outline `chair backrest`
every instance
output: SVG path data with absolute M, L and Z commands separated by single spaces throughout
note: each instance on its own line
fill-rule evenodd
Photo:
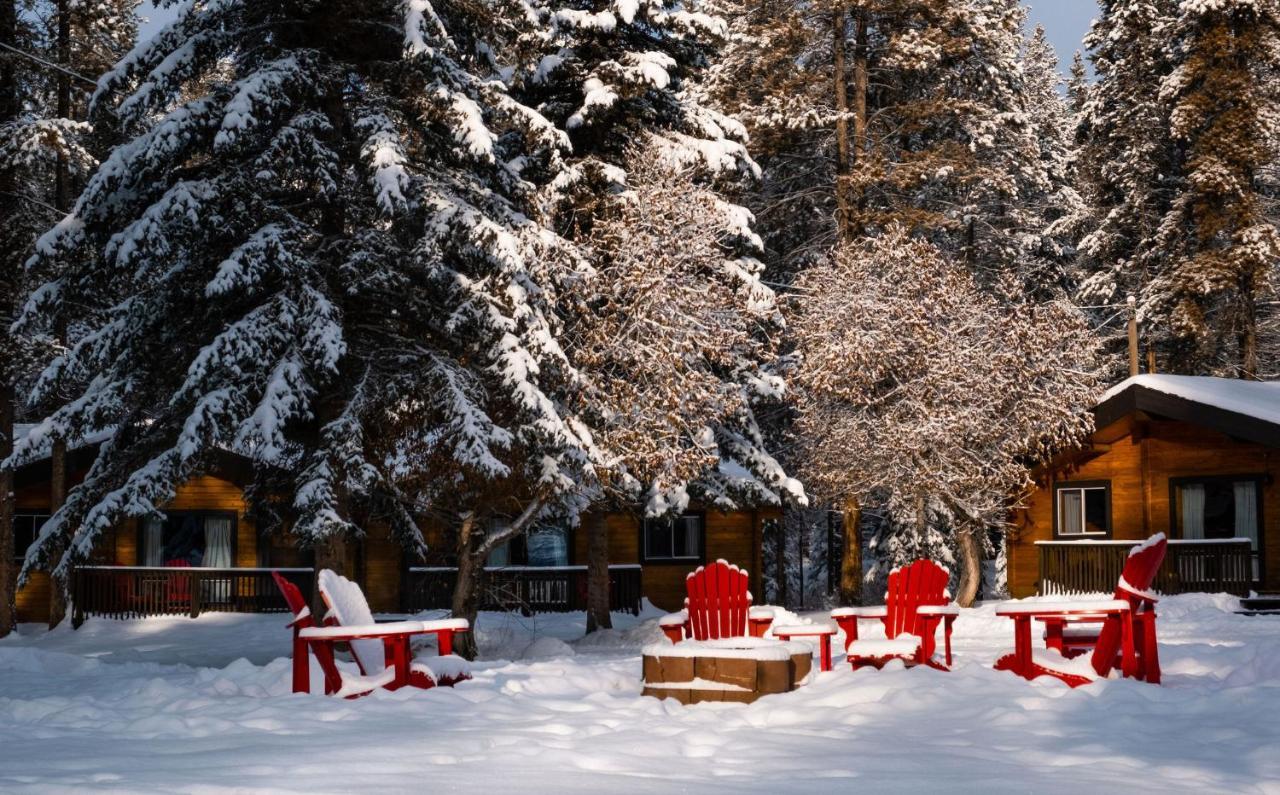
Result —
M 271 571 L 272 576 L 283 596 L 289 609 L 294 615 L 301 627 L 301 621 L 307 621 L 306 626 L 314 626 L 314 620 L 309 617 L 302 619 L 302 614 L 308 609 L 308 605 L 299 588 L 285 578 L 277 571 Z
M 1167 551 L 1167 541 L 1163 533 L 1158 533 L 1130 550 L 1113 598 L 1128 601 L 1134 614 L 1153 607 L 1156 600 L 1150 590 Z M 1102 627 L 1091 658 L 1092 667 L 1102 676 L 1110 674 L 1123 641 L 1122 628 L 1117 621 L 1108 621 Z
M 329 615 L 343 626 L 373 625 L 375 621 L 366 598 L 358 584 L 331 570 L 325 569 L 318 574 L 318 588 L 329 609 Z M 385 648 L 382 641 L 374 639 L 352 640 L 349 645 L 358 665 L 366 676 L 381 673 L 385 667 Z
M 748 572 L 721 559 L 705 566 L 701 566 L 686 576 L 687 598 L 685 602 L 694 640 L 708 640 L 747 636 L 747 617 L 751 599 L 748 589 Z
M 191 578 L 187 576 L 174 576 L 169 577 L 168 596 L 169 600 L 173 602 L 189 602 L 191 594 Z M 191 562 L 186 559 L 170 559 L 163 564 L 167 568 L 191 568 Z
M 920 606 L 948 604 L 947 585 L 951 576 L 945 568 L 927 559 L 920 559 L 906 566 L 893 570 L 889 575 L 886 596 L 886 612 L 885 624 L 886 636 L 892 639 L 904 634 L 922 635 L 917 611 Z
M 293 627 L 295 635 L 295 654 L 300 653 L 297 644 L 297 634 L 298 630 L 316 626 L 315 619 L 311 614 L 306 600 L 298 587 L 284 577 L 277 571 L 271 571 L 272 576 L 283 596 L 289 609 L 294 615 Z M 326 692 L 337 692 L 341 686 L 341 676 L 334 660 L 333 651 L 330 645 L 321 644 L 312 648 L 312 653 L 324 675 Z

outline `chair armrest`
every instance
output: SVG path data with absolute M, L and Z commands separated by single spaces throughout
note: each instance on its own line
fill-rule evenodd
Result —
M 689 619 L 687 611 L 683 610 L 675 613 L 670 613 L 657 619 L 660 627 L 681 627 L 688 623 Z
M 950 604 L 952 605 L 928 605 L 917 608 L 918 615 L 933 616 L 957 616 L 961 613 L 958 605 Z
M 859 619 L 877 619 L 887 617 L 887 606 L 882 606 L 856 607 L 845 607 L 837 608 L 831 611 L 831 617 L 836 619 L 853 617 Z
M 300 637 L 310 640 L 340 640 L 363 639 L 419 634 L 424 632 L 423 622 L 415 621 L 404 621 L 380 624 L 348 626 L 332 626 L 304 628 L 299 631 Z
M 763 621 L 761 620 L 771 620 L 776 616 L 773 608 L 763 606 L 757 607 L 753 606 L 748 608 L 748 618 L 751 620 Z

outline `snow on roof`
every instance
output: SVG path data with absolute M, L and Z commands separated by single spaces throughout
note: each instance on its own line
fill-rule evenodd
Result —
M 1098 403 L 1103 403 L 1131 388 L 1137 386 L 1280 425 L 1280 381 L 1250 381 L 1218 377 L 1159 374 L 1142 374 L 1130 377 L 1107 390 Z

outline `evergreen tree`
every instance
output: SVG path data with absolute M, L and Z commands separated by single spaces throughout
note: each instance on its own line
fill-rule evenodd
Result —
M 1081 297 L 1089 304 L 1120 304 L 1128 293 L 1140 296 L 1140 316 L 1145 323 L 1151 310 L 1148 286 L 1164 265 L 1157 257 L 1148 256 L 1156 230 L 1176 189 L 1177 154 L 1169 139 L 1167 109 L 1154 88 L 1172 71 L 1163 40 L 1174 0 L 1101 0 L 1101 12 L 1085 39 L 1097 75 L 1080 114 L 1078 130 L 1080 190 L 1093 219 L 1090 230 L 1080 239 Z M 1146 328 L 1148 338 L 1160 339 L 1156 328 Z M 1103 310 L 1104 317 L 1115 313 Z
M 45 526 L 25 568 L 40 567 L 59 540 L 71 544 L 56 573 L 87 557 L 98 534 L 124 518 L 154 513 L 216 448 L 239 449 L 262 469 L 288 473 L 296 536 L 318 550 L 317 564 L 342 569 L 341 539 L 360 533 L 359 517 L 384 515 L 409 547 L 423 546 L 412 514 L 426 507 L 401 490 L 410 475 L 440 473 L 420 497 L 471 518 L 484 483 L 508 479 L 524 483 L 529 517 L 581 480 L 584 443 L 549 396 L 553 383 L 570 376 L 554 336 L 555 242 L 535 222 L 537 181 L 557 170 L 568 141 L 535 111 L 511 99 L 504 82 L 531 22 L 517 5 L 429 5 L 425 2 L 233 2 L 184 6 L 170 26 L 140 45 L 100 81 L 94 114 L 114 117 L 126 136 L 89 181 L 72 212 L 40 240 L 31 267 L 47 279 L 29 298 L 18 327 L 35 331 L 82 319 L 82 307 L 100 307 L 103 319 L 46 369 L 34 389 L 38 400 L 77 380 L 87 384 L 20 441 L 11 463 L 25 461 L 52 437 L 73 440 L 99 430 L 114 430 L 81 484 Z M 510 529 L 488 533 L 477 545 L 499 544 Z
M 1165 264 L 1150 286 L 1146 304 L 1168 323 L 1177 354 L 1175 366 L 1187 372 L 1224 371 L 1254 379 L 1259 373 L 1258 330 L 1259 302 L 1280 252 L 1280 235 L 1275 224 L 1273 195 L 1267 195 L 1259 176 L 1280 154 L 1280 5 L 1274 1 L 1250 2 L 1183 2 L 1168 31 L 1176 67 L 1162 84 L 1161 97 L 1170 105 L 1170 133 L 1181 152 L 1179 190 L 1160 223 L 1150 255 Z

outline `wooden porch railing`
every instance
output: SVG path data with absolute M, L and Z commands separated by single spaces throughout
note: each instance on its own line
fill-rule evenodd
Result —
M 311 568 L 184 568 L 111 566 L 80 566 L 73 571 L 71 583 L 73 622 L 77 627 L 89 616 L 128 618 L 168 615 L 188 615 L 193 618 L 204 612 L 241 612 L 252 613 L 287 612 L 288 608 L 271 576 L 272 571 L 279 571 L 305 593 L 311 594 L 314 574 Z
M 1253 554 L 1248 538 L 1215 540 L 1171 540 L 1153 589 L 1166 595 L 1193 592 L 1223 592 L 1239 596 L 1247 596 L 1253 584 Z M 1129 551 L 1139 541 L 1037 541 L 1039 564 L 1038 592 L 1044 595 L 1114 592 Z
M 488 610 L 517 611 L 527 614 L 577 611 L 586 609 L 587 587 L 587 566 L 537 567 L 486 567 L 480 608 Z M 457 579 L 457 569 L 453 567 L 411 567 L 407 576 L 402 608 L 407 612 L 450 608 L 452 595 Z M 641 567 L 637 564 L 610 565 L 610 610 L 638 614 L 641 606 L 642 588 Z

